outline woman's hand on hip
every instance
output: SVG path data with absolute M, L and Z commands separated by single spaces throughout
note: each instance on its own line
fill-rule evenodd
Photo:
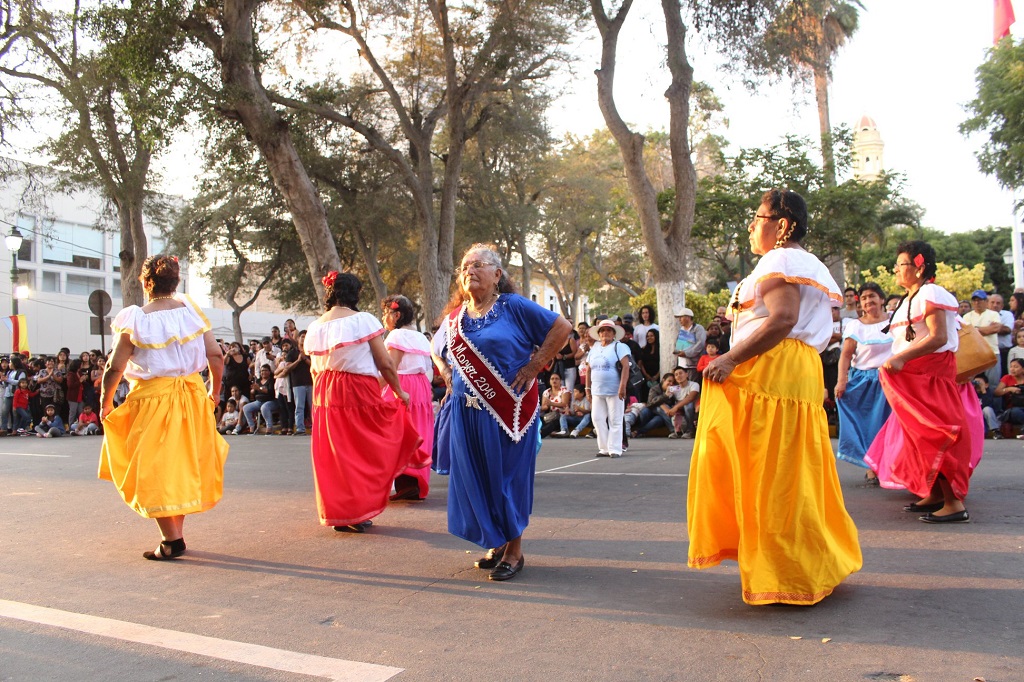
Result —
M 716 357 L 708 364 L 703 373 L 704 378 L 716 383 L 721 383 L 734 371 L 736 364 L 730 357 L 728 353 Z
M 512 389 L 517 392 L 524 391 L 529 386 L 531 381 L 536 377 L 539 372 L 540 368 L 536 360 L 532 360 L 517 372 L 511 385 Z

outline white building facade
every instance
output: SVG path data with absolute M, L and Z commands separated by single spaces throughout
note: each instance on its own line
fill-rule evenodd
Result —
M 24 239 L 17 253 L 18 286 L 12 287 L 12 252 L 0 247 L 0 317 L 11 315 L 15 290 L 19 291 L 18 312 L 25 316 L 30 351 L 33 355 L 53 354 L 65 346 L 75 354 L 93 348 L 109 350 L 111 345 L 109 324 L 104 325 L 105 337 L 91 333 L 88 297 L 95 290 L 104 290 L 112 299 L 111 319 L 122 307 L 120 261 L 120 234 L 116 219 L 109 217 L 103 198 L 91 190 L 66 193 L 40 188 L 39 183 L 15 176 L 0 183 L 0 229 L 6 236 L 16 229 Z M 230 341 L 233 337 L 231 311 L 208 308 L 209 290 L 204 281 L 189 276 L 188 264 L 183 259 L 181 291 L 193 296 L 210 319 L 215 335 Z M 246 312 L 241 317 L 244 340 L 269 335 L 271 325 L 281 327 L 287 317 L 293 318 L 302 330 L 316 317 Z M 162 228 L 146 220 L 147 254 L 157 254 L 167 249 Z M 0 354 L 7 354 L 12 348 L 11 333 L 0 325 Z

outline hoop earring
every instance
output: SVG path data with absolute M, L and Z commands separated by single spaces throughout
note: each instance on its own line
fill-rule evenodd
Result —
M 793 224 L 791 222 L 781 237 L 778 238 L 773 248 L 776 249 L 784 248 L 785 245 L 789 240 L 792 235 L 794 228 Z

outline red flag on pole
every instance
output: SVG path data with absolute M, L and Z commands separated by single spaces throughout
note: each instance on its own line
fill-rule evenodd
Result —
M 998 44 L 1001 39 L 1009 35 L 1011 25 L 1015 23 L 1015 17 L 1012 5 L 1011 0 L 994 0 L 994 44 Z

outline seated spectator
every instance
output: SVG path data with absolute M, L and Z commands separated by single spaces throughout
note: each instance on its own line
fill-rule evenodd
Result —
M 629 404 L 624 411 L 624 433 L 636 434 L 636 428 L 643 422 L 639 422 L 642 414 L 645 420 L 649 418 L 650 412 L 644 415 L 644 411 L 647 407 L 645 403 L 637 401 Z M 661 390 L 659 385 L 658 391 Z
M 543 392 L 541 402 L 541 412 L 543 424 L 541 430 L 542 437 L 549 435 L 564 436 L 567 434 L 565 427 L 556 433 L 555 431 L 560 425 L 560 418 L 566 414 L 571 402 L 571 394 L 562 384 L 562 378 L 556 373 L 552 373 L 549 378 L 550 387 Z
M 231 388 L 230 393 L 230 399 L 234 400 L 236 404 L 236 408 L 239 414 L 238 422 L 236 428 L 228 433 L 235 435 L 247 432 L 246 420 L 244 418 L 244 406 L 249 403 L 249 398 L 241 392 L 240 388 L 236 386 Z
M 1000 399 L 995 396 L 994 390 L 989 385 L 985 373 L 980 373 L 972 380 L 981 405 L 986 431 L 992 439 L 1001 439 L 1000 424 L 997 415 L 1001 410 Z
M 1024 400 L 1021 395 L 1022 389 L 1020 385 L 1024 385 L 1024 360 L 1016 359 L 1010 362 L 1009 374 L 1003 376 L 993 394 L 1002 399 L 1004 410 L 999 419 L 1002 424 L 1013 425 L 1019 425 L 1024 424 Z
M 572 438 L 577 438 L 581 432 L 591 425 L 591 407 L 590 402 L 586 397 L 586 387 L 580 384 L 574 387 L 571 402 L 567 411 L 560 419 L 560 432 L 565 433 L 571 426 L 572 430 L 568 435 Z
M 252 398 L 243 409 L 243 414 L 248 424 L 249 429 L 253 436 L 257 434 L 257 413 L 262 414 L 266 427 L 266 436 L 274 435 L 273 424 L 273 410 L 279 408 L 274 398 L 274 379 L 272 369 L 269 364 L 264 364 L 260 369 L 260 378 L 254 381 L 251 394 Z
M 44 409 L 44 413 L 35 429 L 37 436 L 50 438 L 63 436 L 65 432 L 64 424 L 59 415 L 56 414 L 56 407 L 52 404 L 47 404 Z
M 237 404 L 234 398 L 229 398 L 226 404 L 225 409 L 218 424 L 218 432 L 222 434 L 226 434 L 231 431 L 236 431 L 239 424 L 239 413 L 237 408 Z
M 682 368 L 675 368 L 674 373 L 676 387 L 673 392 L 677 401 L 667 411 L 673 422 L 674 432 L 669 434 L 669 438 L 693 438 L 696 427 L 696 407 L 700 394 L 700 387 L 698 383 L 690 379 L 690 375 Z
M 100 423 L 98 413 L 94 412 L 91 405 L 84 405 L 81 409 L 76 421 L 72 423 L 70 433 L 75 436 L 97 435 L 100 430 Z
M 1010 361 L 1017 359 L 1024 359 L 1024 330 L 1015 333 L 1015 345 L 1010 348 L 1007 357 L 1007 368 L 1008 370 Z
M 14 415 L 13 433 L 20 435 L 30 435 L 28 432 L 32 423 L 32 416 L 30 410 L 30 400 L 34 398 L 38 397 L 38 390 L 32 389 L 30 381 L 26 378 L 21 378 L 18 383 L 12 398 L 12 408 Z
M 670 433 L 674 431 L 671 418 L 666 411 L 675 404 L 676 400 L 673 390 L 676 386 L 675 374 L 667 373 L 663 377 L 660 385 L 651 388 L 647 404 L 641 408 L 635 419 L 631 421 L 631 426 L 637 427 L 632 431 L 632 436 L 641 436 L 657 428 L 666 427 Z

